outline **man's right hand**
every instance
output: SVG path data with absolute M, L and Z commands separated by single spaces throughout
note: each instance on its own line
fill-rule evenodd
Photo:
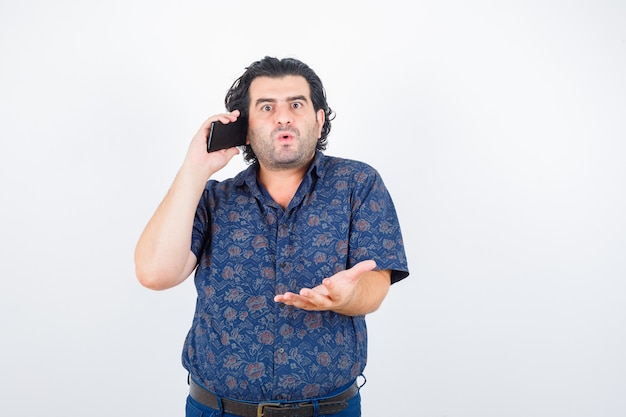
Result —
M 210 126 L 212 122 L 219 121 L 223 123 L 228 123 L 236 121 L 240 114 L 239 110 L 234 110 L 233 112 L 220 114 L 212 116 L 205 121 L 193 138 L 190 145 L 183 165 L 195 172 L 201 172 L 204 180 L 208 180 L 212 175 L 228 164 L 232 157 L 238 154 L 239 150 L 235 147 L 208 153 L 207 150 L 207 138 L 209 134 Z

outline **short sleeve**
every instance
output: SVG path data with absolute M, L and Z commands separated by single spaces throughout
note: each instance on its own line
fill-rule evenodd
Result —
M 367 259 L 375 259 L 378 269 L 387 269 L 392 271 L 391 279 L 393 284 L 405 278 L 409 275 L 401 229 L 392 199 L 380 175 L 372 168 L 367 166 L 362 170 L 356 172 L 354 179 L 354 185 L 350 241 L 350 266 Z

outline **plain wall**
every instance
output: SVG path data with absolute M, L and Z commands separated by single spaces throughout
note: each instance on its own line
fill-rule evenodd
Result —
M 209 116 L 222 111 L 225 92 L 248 64 L 266 55 L 298 57 L 312 66 L 324 81 L 330 104 L 337 114 L 329 139 L 328 154 L 363 160 L 378 168 L 394 199 L 403 231 L 412 276 L 393 287 L 382 309 L 369 316 L 370 348 L 362 416 L 480 417 L 555 416 L 626 416 L 626 5 L 620 1 L 406 1 L 354 2 L 232 1 L 0 1 L 0 192 L 2 196 L 0 284 L 0 411 L 6 416 L 182 416 L 187 385 L 179 354 L 195 308 L 192 280 L 162 293 L 141 288 L 134 276 L 133 253 L 137 238 L 169 186 L 199 125 Z M 245 167 L 240 157 L 219 174 L 225 179 Z

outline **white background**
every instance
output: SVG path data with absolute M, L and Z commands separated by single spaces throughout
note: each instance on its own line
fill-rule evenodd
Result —
M 381 310 L 369 316 L 370 352 L 363 395 L 364 417 L 626 416 L 626 4 L 622 1 L 404 1 L 358 2 L 230 1 L 0 1 L 0 192 L 2 196 L 0 286 L 0 414 L 10 416 L 182 416 L 187 386 L 179 355 L 193 313 L 194 292 L 191 280 L 172 290 L 157 293 L 140 287 L 134 276 L 133 251 L 138 236 L 172 181 L 192 136 L 206 116 L 223 111 L 223 95 L 248 64 L 266 55 L 298 57 L 313 67 L 324 81 L 331 107 L 337 112 L 327 153 L 362 160 L 378 168 L 398 206 L 412 276 L 394 287 Z M 228 177 L 245 166 L 240 157 L 221 174 Z

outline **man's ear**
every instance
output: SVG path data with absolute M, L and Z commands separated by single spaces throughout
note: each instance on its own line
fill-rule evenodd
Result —
M 317 116 L 316 118 L 318 125 L 318 138 L 322 137 L 321 136 L 322 129 L 325 122 L 325 113 L 323 109 L 319 109 L 317 112 Z

